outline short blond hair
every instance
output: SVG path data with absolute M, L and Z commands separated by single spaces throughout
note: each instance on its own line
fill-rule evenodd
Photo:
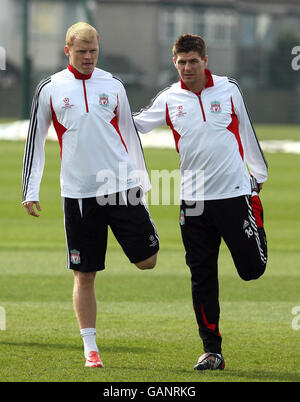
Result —
M 78 22 L 69 27 L 66 34 L 66 45 L 69 47 L 73 45 L 74 39 L 78 39 L 83 40 L 87 42 L 91 42 L 96 38 L 99 45 L 100 39 L 100 37 L 97 31 L 94 27 L 89 24 L 85 22 Z

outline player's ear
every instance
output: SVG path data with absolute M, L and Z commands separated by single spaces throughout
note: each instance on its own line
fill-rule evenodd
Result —
M 69 47 L 66 45 L 64 48 L 64 52 L 67 57 L 71 56 L 70 55 Z

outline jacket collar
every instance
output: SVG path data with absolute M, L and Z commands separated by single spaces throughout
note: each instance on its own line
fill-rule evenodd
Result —
M 88 75 L 83 74 L 78 71 L 70 64 L 68 66 L 69 71 L 73 73 L 74 77 L 77 79 L 86 80 L 90 78 L 91 78 L 92 74 L 93 73 L 89 74 L 86 74 Z
M 203 88 L 208 88 L 214 86 L 214 83 L 212 75 L 210 70 L 209 69 L 205 69 L 206 83 L 205 87 Z M 182 80 L 180 78 L 181 88 L 192 92 L 185 84 Z M 201 90 L 199 93 L 197 92 L 196 94 L 200 94 Z

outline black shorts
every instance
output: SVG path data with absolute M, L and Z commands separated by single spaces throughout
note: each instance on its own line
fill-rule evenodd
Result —
M 126 255 L 132 263 L 137 263 L 146 259 L 157 253 L 159 246 L 159 240 L 154 223 L 152 221 L 147 208 L 141 200 L 133 205 L 128 200 L 128 190 L 127 192 L 114 194 L 107 197 L 95 198 L 97 197 L 79 199 L 63 198 L 63 203 L 67 249 L 67 264 L 68 268 L 83 272 L 93 272 L 105 269 L 105 256 L 107 247 L 108 225 L 111 229 Z

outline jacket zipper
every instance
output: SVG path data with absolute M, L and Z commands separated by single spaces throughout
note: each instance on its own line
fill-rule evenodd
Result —
M 202 112 L 202 114 L 204 122 L 206 121 L 206 118 L 204 110 L 203 105 L 201 98 L 201 94 L 202 90 L 199 95 L 197 95 L 200 105 Z
M 89 111 L 87 99 L 86 88 L 85 84 L 85 80 L 82 80 L 83 84 L 84 96 L 85 100 L 86 112 L 88 113 Z

